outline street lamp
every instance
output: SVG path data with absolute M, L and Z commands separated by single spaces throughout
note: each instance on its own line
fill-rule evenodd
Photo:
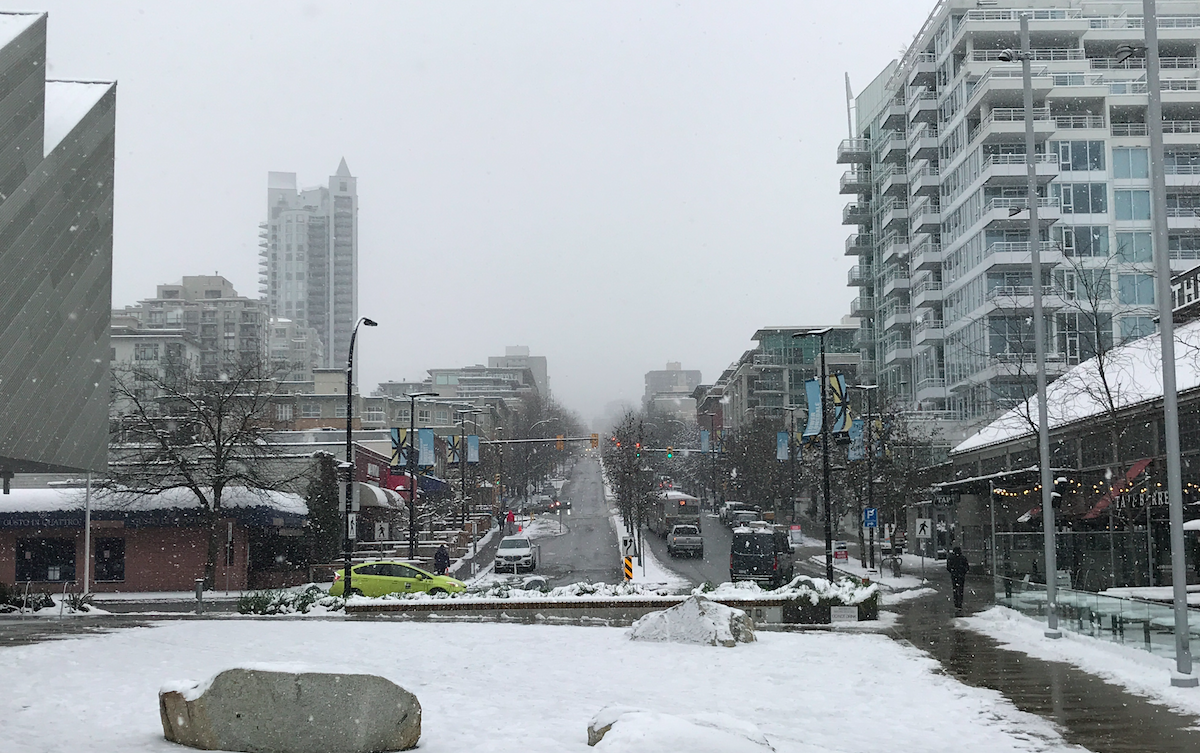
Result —
M 865 423 L 865 448 L 867 475 L 867 503 L 868 509 L 874 509 L 873 482 L 873 462 L 874 450 L 872 434 L 873 425 L 873 410 L 872 399 L 874 392 L 878 389 L 878 385 L 858 385 L 857 389 L 867 392 L 867 407 Z M 875 569 L 875 542 L 876 528 L 871 528 L 869 536 L 869 565 L 870 569 Z M 878 526 L 878 513 L 876 513 L 876 526 Z
M 454 412 L 463 417 L 460 422 L 460 435 L 459 452 L 461 499 L 461 525 L 465 529 L 468 512 L 467 507 L 466 485 L 467 447 L 465 429 L 467 420 L 473 421 L 478 431 L 478 420 L 464 418 L 469 415 L 478 415 L 486 412 L 478 409 L 461 409 Z
M 377 322 L 363 316 L 356 323 L 353 329 L 349 344 L 346 372 L 346 403 L 345 462 L 344 467 L 346 472 L 344 509 L 345 519 L 343 551 L 344 576 L 345 580 L 343 594 L 347 598 L 351 595 L 352 583 L 352 558 L 354 543 L 357 537 L 356 522 L 353 511 L 353 499 L 352 495 L 355 472 L 352 444 L 352 421 L 353 357 L 358 327 L 364 325 L 371 327 L 377 326 Z
M 795 412 L 802 406 L 784 406 L 783 410 L 789 413 L 790 427 L 788 436 L 789 468 L 790 479 L 789 488 L 789 507 L 788 520 L 794 521 L 796 493 L 796 458 L 799 447 L 795 441 Z
M 1045 336 L 1045 324 L 1043 312 L 1038 209 L 1036 152 L 1029 24 L 1029 14 L 1020 14 L 1020 53 L 1007 48 L 997 56 L 1003 62 L 1021 61 L 1022 68 L 1025 138 L 1027 171 L 1027 208 L 1029 212 L 1028 234 L 1031 256 L 1031 264 L 1038 418 L 1039 465 L 1040 472 L 1043 521 L 1048 624 L 1044 634 L 1048 638 L 1061 638 L 1062 634 L 1058 628 L 1057 605 L 1057 569 L 1055 543 L 1056 537 L 1053 504 L 1053 483 L 1049 446 Z
M 712 488 L 712 494 L 713 512 L 720 512 L 718 505 L 717 476 L 715 443 L 716 441 L 716 412 L 706 412 L 704 415 L 709 418 L 709 448 Z
M 831 583 L 834 577 L 833 560 L 831 497 L 831 476 L 829 424 L 827 406 L 827 373 L 825 336 L 832 331 L 830 327 L 792 334 L 793 338 L 815 336 L 819 338 L 820 358 L 820 401 L 823 468 L 824 526 L 826 553 L 826 570 L 827 578 Z
M 415 403 L 418 398 L 437 396 L 437 392 L 415 392 L 404 395 L 410 399 L 410 426 L 408 434 L 408 449 L 406 457 L 406 467 L 409 477 L 409 496 L 408 505 L 409 527 L 408 533 L 409 545 L 409 560 L 415 560 L 417 556 L 417 529 L 415 503 L 417 491 L 417 435 L 415 423 L 416 410 Z

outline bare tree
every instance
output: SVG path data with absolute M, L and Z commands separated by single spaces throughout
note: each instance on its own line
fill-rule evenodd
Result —
M 271 439 L 276 404 L 287 399 L 278 395 L 272 367 L 264 359 L 252 358 L 223 365 L 214 376 L 190 363 L 136 363 L 116 366 L 112 375 L 114 406 L 120 413 L 116 423 L 120 433 L 112 444 L 107 493 L 132 499 L 161 494 L 174 489 L 189 489 L 199 502 L 203 522 L 209 532 L 205 566 L 206 586 L 213 587 L 219 544 L 219 525 L 223 510 L 223 497 L 228 489 L 238 487 L 261 491 L 292 489 L 302 484 L 310 465 L 281 462 L 281 447 Z

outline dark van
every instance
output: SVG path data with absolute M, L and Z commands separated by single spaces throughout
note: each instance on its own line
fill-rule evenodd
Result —
M 752 528 L 742 527 L 734 530 L 730 558 L 730 577 L 732 581 L 755 581 L 761 585 L 777 588 L 790 581 L 793 576 L 793 566 L 792 555 L 787 533 L 764 528 Z

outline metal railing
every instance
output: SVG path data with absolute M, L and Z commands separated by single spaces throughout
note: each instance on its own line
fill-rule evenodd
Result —
M 1148 129 L 1146 123 L 1111 123 L 1111 136 L 1124 136 L 1139 137 L 1148 135 Z
M 1021 210 L 1027 209 L 1027 202 L 1025 197 L 1015 197 L 1011 198 L 1003 197 L 997 197 L 988 201 L 984 209 L 985 213 L 1000 209 L 1004 209 L 1017 208 Z M 1039 208 L 1052 208 L 1057 210 L 1060 206 L 1060 202 L 1058 198 L 1054 197 L 1039 197 L 1038 204 Z
M 1042 62 L 1076 61 L 1085 59 L 1084 50 L 1077 48 L 1034 48 L 1030 50 L 1033 61 Z M 977 49 L 972 52 L 971 61 L 976 62 L 999 62 L 1003 50 L 981 50 Z
M 930 329 L 942 329 L 944 325 L 944 321 L 939 318 L 927 318 L 914 322 L 912 330 L 914 335 L 918 334 Z M 944 386 L 944 383 L 939 386 Z
M 989 156 L 982 165 L 982 169 L 986 169 L 991 166 L 996 165 L 1026 165 L 1026 155 L 1022 154 L 995 154 Z M 1050 163 L 1057 164 L 1059 160 L 1058 154 L 1046 153 L 1035 155 L 1035 163 L 1039 164 L 1046 163 Z
M 1140 56 L 1134 56 L 1119 62 L 1114 58 L 1088 58 L 1089 66 L 1094 69 L 1101 70 L 1140 70 L 1145 68 L 1145 58 Z M 1175 57 L 1160 57 L 1160 67 L 1164 69 L 1191 69 L 1197 67 L 1197 57 Z
M 1030 251 L 1030 245 L 1028 241 L 998 241 L 990 244 L 985 248 L 985 256 L 1004 253 L 1021 253 L 1028 254 Z M 1050 241 L 1040 241 L 1040 250 L 1043 254 L 1057 250 L 1056 244 Z
M 1004 285 L 991 288 L 986 291 L 985 299 L 990 301 L 999 298 L 1009 298 L 1028 297 L 1032 295 L 1034 289 L 1032 285 Z M 1046 285 L 1041 288 L 1043 297 L 1052 295 L 1055 290 L 1053 286 Z

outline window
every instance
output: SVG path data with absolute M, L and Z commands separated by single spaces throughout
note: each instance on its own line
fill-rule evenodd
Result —
M 1153 334 L 1156 330 L 1154 318 L 1146 316 L 1127 316 L 1120 319 L 1121 338 L 1122 342 L 1126 342 Z
M 1108 269 L 1059 269 L 1054 272 L 1056 286 L 1065 299 L 1089 302 L 1099 302 L 1111 299 L 1111 277 Z
M 205 299 L 220 299 L 222 296 L 222 291 L 218 289 L 214 290 L 210 289 L 211 290 L 205 290 L 204 295 Z
M 431 414 L 430 409 L 420 408 L 417 413 L 417 418 L 418 422 L 422 422 L 426 423 L 430 422 Z
M 281 421 L 291 421 L 293 418 L 293 405 L 289 404 L 276 404 L 276 420 Z
M 1131 304 L 1152 305 L 1154 301 L 1154 277 L 1149 274 L 1120 274 L 1118 278 L 1118 290 L 1120 304 Z
M 1105 150 L 1103 141 L 1062 141 L 1052 143 L 1051 147 L 1052 151 L 1058 154 L 1061 171 L 1078 171 L 1105 170 Z
M 1033 353 L 1034 349 L 1032 324 L 1027 324 L 1025 317 L 989 317 L 989 354 L 993 355 Z
M 398 420 L 407 421 L 410 419 L 410 407 L 404 407 L 397 410 L 396 416 Z
M 343 404 L 339 403 L 335 409 L 335 417 L 345 419 L 347 416 L 347 407 Z
M 1097 213 L 1104 213 L 1108 211 L 1107 204 L 1107 183 L 1051 183 L 1051 196 L 1059 198 L 1061 206 L 1061 210 L 1064 214 Z
M 369 422 L 380 423 L 384 422 L 384 412 L 382 408 L 376 407 L 366 409 L 365 420 Z
M 1113 347 L 1113 321 L 1111 313 L 1075 313 L 1057 313 L 1056 326 L 1057 352 L 1063 355 L 1069 364 L 1073 365 L 1094 357 L 1100 353 L 1105 352 Z
M 1114 177 L 1118 179 L 1148 179 L 1148 151 L 1144 148 L 1113 148 L 1113 165 Z
M 19 539 L 17 545 L 16 581 L 47 581 L 58 582 L 75 580 L 75 565 L 76 549 L 74 539 L 49 538 Z
M 304 418 L 319 418 L 321 415 L 321 409 L 319 403 L 306 403 L 301 406 L 301 416 Z
M 436 420 L 439 424 L 445 424 L 448 420 L 448 414 L 447 410 L 443 409 L 438 409 L 435 414 Z
M 1150 199 L 1148 190 L 1115 190 L 1114 195 L 1115 211 L 1117 220 L 1150 220 Z
M 1152 262 L 1152 233 L 1148 232 L 1116 233 L 1117 243 L 1117 256 L 1119 261 L 1129 263 Z
M 125 580 L 125 540 L 121 538 L 98 538 L 95 544 L 95 581 L 100 582 L 116 582 Z
M 137 361 L 157 361 L 159 356 L 158 344 L 137 344 L 134 349 L 134 359 Z
M 1054 229 L 1062 246 L 1064 255 L 1074 257 L 1107 257 L 1109 253 L 1109 241 L 1108 228 L 1104 226 L 1066 226 Z

